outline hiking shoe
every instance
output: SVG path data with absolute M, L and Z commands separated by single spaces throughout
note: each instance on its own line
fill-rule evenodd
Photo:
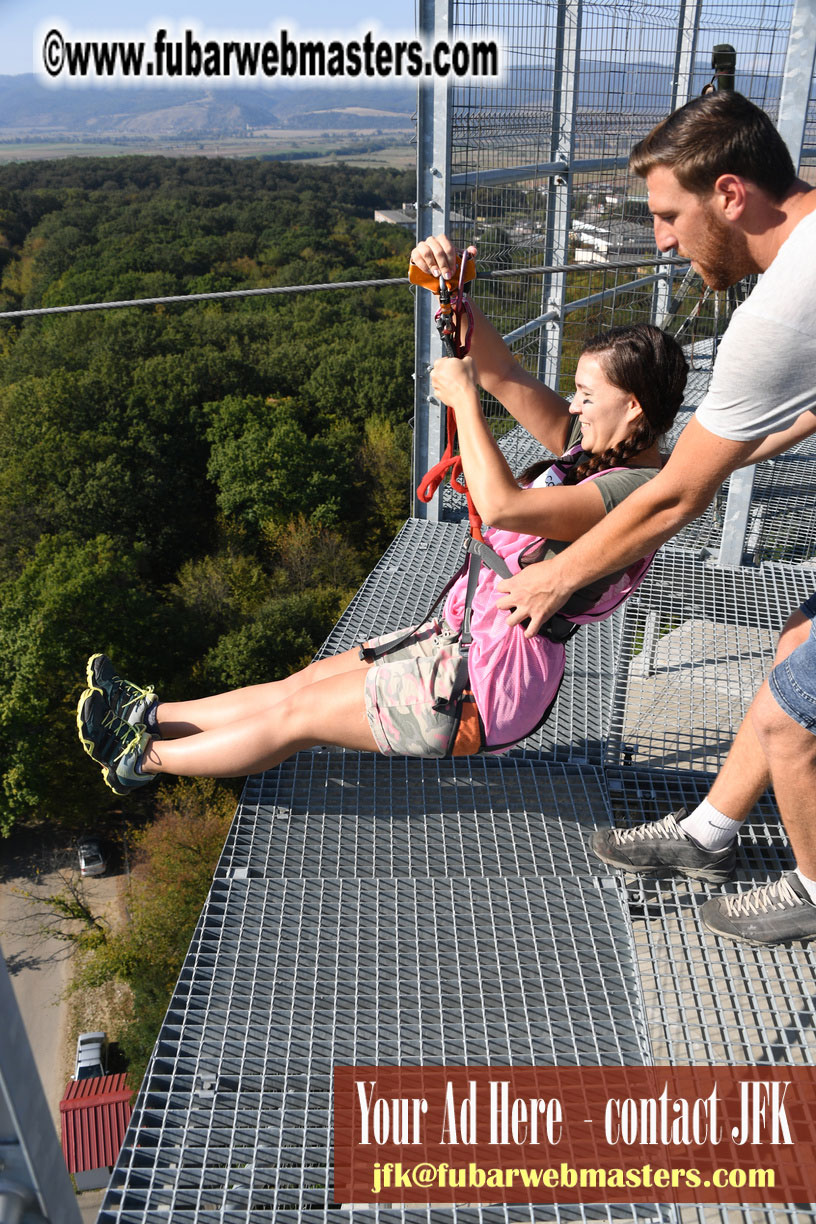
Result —
M 705 926 L 715 934 L 738 941 L 755 945 L 770 945 L 791 941 L 807 941 L 816 938 L 816 908 L 795 872 L 788 872 L 775 881 L 740 893 L 728 894 L 707 901 L 700 908 L 701 917 Z
M 77 724 L 80 740 L 86 752 L 101 767 L 104 781 L 115 794 L 123 796 L 153 780 L 155 775 L 137 772 L 137 763 L 149 744 L 150 737 L 142 725 L 132 726 L 109 708 L 102 690 L 89 687 L 80 697 L 77 709 Z
M 109 707 L 115 715 L 132 725 L 144 723 L 148 711 L 158 700 L 157 694 L 150 686 L 142 688 L 117 675 L 110 660 L 103 653 L 96 653 L 89 658 L 87 666 L 87 683 L 89 688 L 96 688 L 102 692 Z
M 619 869 L 636 873 L 646 872 L 677 873 L 695 879 L 716 883 L 724 882 L 731 874 L 736 864 L 736 841 L 723 849 L 712 851 L 701 846 L 680 828 L 678 822 L 688 816 L 685 807 L 660 819 L 629 829 L 602 829 L 594 831 L 589 841 L 593 852 L 604 862 Z

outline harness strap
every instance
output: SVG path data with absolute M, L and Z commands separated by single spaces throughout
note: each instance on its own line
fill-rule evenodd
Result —
M 564 644 L 581 629 L 581 623 L 570 620 L 559 612 L 555 612 L 540 628 L 537 634 L 556 644 Z
M 470 553 L 467 562 L 467 581 L 462 623 L 459 638 L 461 652 L 466 655 L 472 642 L 471 622 L 472 618 L 472 607 L 478 585 L 478 581 L 481 565 L 481 561 L 475 553 Z
M 505 561 L 483 539 L 470 536 L 465 540 L 465 548 L 469 555 L 467 563 L 468 567 L 468 578 L 464 606 L 462 627 L 460 635 L 460 644 L 462 652 L 466 654 L 472 641 L 471 623 L 472 619 L 473 603 L 478 585 L 479 572 L 482 564 L 486 565 L 502 578 L 510 578 L 511 572 Z
M 398 638 L 390 641 L 372 646 L 360 645 L 359 654 L 360 659 L 369 662 L 373 662 L 380 658 L 401 648 L 412 638 L 416 631 L 428 622 L 439 604 L 443 601 L 463 572 L 461 568 L 448 580 L 439 592 L 423 618 Z
M 473 262 L 466 251 L 460 258 L 458 288 L 452 296 L 446 280 L 440 275 L 438 290 L 440 305 L 435 317 L 440 336 L 449 356 L 461 358 L 469 352 L 474 324 L 472 309 L 466 297 L 465 284 L 475 273 Z M 448 473 L 451 486 L 466 498 L 470 533 L 478 540 L 482 540 L 482 521 L 468 490 L 464 478 L 461 456 L 454 454 L 456 431 L 455 415 L 450 406 L 446 406 L 446 429 L 447 445 L 441 458 L 424 476 L 417 490 L 419 500 L 427 503 L 433 498 Z M 464 340 L 461 339 L 462 315 L 467 317 L 468 322 Z
M 485 541 L 467 537 L 464 543 L 465 551 L 470 554 L 466 561 L 444 585 L 438 593 L 422 619 L 409 629 L 399 638 L 373 647 L 361 646 L 359 656 L 363 660 L 372 662 L 404 646 L 411 638 L 418 628 L 427 623 L 438 606 L 446 597 L 462 574 L 466 565 L 468 569 L 468 584 L 466 598 L 465 615 L 467 619 L 467 636 L 465 640 L 464 633 L 465 625 L 464 620 L 460 641 L 465 652 L 471 641 L 470 626 L 472 603 L 478 583 L 479 566 L 482 562 L 503 578 L 511 576 L 511 572 L 505 561 Z
M 465 549 L 482 563 L 486 565 L 500 577 L 504 579 L 512 576 L 512 572 L 504 559 L 485 541 L 469 537 L 465 542 Z

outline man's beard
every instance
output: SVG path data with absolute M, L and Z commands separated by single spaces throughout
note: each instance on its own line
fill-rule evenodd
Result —
M 731 229 L 711 211 L 708 215 L 708 228 L 697 244 L 692 263 L 706 284 L 714 290 L 723 290 L 735 284 L 744 277 L 758 270 L 749 254 L 746 237 L 741 231 Z

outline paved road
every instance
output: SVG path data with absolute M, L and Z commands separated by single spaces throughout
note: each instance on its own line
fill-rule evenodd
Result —
M 5 852 L 0 874 L 0 942 L 55 1126 L 59 1129 L 59 1104 L 66 1082 L 65 1047 L 66 1007 L 60 997 L 68 984 L 70 968 L 70 945 L 51 936 L 46 938 L 39 931 L 42 921 L 42 906 L 36 901 L 60 889 L 61 883 L 52 852 L 19 842 L 10 854 Z M 23 891 L 31 893 L 35 901 L 21 895 Z
M 69 982 L 71 970 L 71 945 L 43 932 L 43 925 L 54 920 L 41 902 L 47 895 L 62 891 L 66 878 L 76 871 L 76 857 L 72 848 L 53 849 L 32 837 L 18 837 L 11 846 L 0 844 L 0 942 L 49 1106 L 59 1134 L 59 1103 L 73 1068 L 74 1051 L 67 1046 L 67 1007 L 62 997 Z M 110 876 L 85 881 L 87 895 L 94 908 L 106 906 L 116 894 L 117 877 Z
M 62 997 L 71 977 L 71 944 L 42 934 L 43 923 L 49 916 L 41 901 L 45 896 L 62 891 L 65 874 L 77 870 L 74 849 L 53 850 L 34 837 L 19 836 L 11 843 L 0 843 L 0 943 L 58 1137 L 60 1133 L 59 1103 L 73 1068 L 74 1049 L 69 1048 L 67 1006 Z M 95 909 L 113 901 L 119 883 L 114 875 L 86 881 L 87 894 Z M 77 1198 L 83 1224 L 94 1224 L 104 1192 L 88 1190 Z

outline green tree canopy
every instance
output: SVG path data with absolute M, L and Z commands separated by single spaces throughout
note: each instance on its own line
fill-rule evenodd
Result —
M 0 651 L 2 823 L 45 820 L 70 825 L 116 803 L 77 744 L 73 714 L 88 654 L 103 649 L 126 676 L 155 682 L 175 697 L 281 676 L 308 661 L 409 506 L 412 298 L 405 289 L 389 288 L 152 307 L 47 317 L 0 328 Z M 101 158 L 0 166 L 0 301 L 5 309 L 236 288 L 389 277 L 403 274 L 412 239 L 402 229 L 374 224 L 371 210 L 413 198 L 414 183 L 402 172 L 217 159 Z

